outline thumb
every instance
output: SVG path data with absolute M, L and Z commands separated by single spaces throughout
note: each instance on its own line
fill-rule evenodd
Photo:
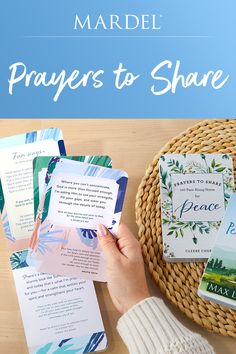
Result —
M 117 247 L 115 240 L 113 236 L 110 232 L 104 225 L 100 224 L 98 224 L 97 227 L 97 234 L 100 246 L 103 252 L 107 262 L 109 262 L 113 260 L 118 257 L 119 257 L 120 253 Z

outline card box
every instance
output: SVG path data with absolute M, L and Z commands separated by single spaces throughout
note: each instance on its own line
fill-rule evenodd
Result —
M 168 261 L 199 261 L 207 259 L 210 255 L 214 240 L 224 214 L 225 208 L 232 193 L 234 184 L 232 159 L 230 155 L 224 154 L 169 154 L 161 156 L 159 165 L 160 173 L 161 209 L 162 220 L 163 252 L 164 259 Z
M 199 287 L 198 294 L 205 299 L 224 305 L 236 310 L 236 193 L 233 193 L 228 204 L 227 209 L 216 238 L 210 257 L 208 261 Z

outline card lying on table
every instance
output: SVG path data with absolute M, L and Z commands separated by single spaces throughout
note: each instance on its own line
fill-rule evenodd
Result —
M 198 292 L 200 296 L 211 301 L 227 306 L 233 309 L 236 309 L 236 192 L 231 197 L 223 220 L 216 238 L 214 246 L 203 275 Z
M 224 214 L 225 208 L 232 193 L 234 184 L 232 158 L 226 154 L 171 154 L 161 156 L 159 165 L 160 171 L 161 206 L 162 220 L 163 250 L 163 257 L 169 261 L 178 261 L 203 260 L 209 257 L 215 238 L 217 232 Z
M 28 243 L 34 227 L 33 200 L 32 162 L 35 156 L 52 154 L 61 155 L 65 155 L 65 149 L 63 140 L 61 130 L 57 128 L 51 128 L 32 132 L 15 136 L 0 139 L 0 208 L 4 231 L 10 246 L 11 250 L 20 250 L 28 247 Z
M 45 186 L 37 214 L 35 231 L 32 236 L 29 255 L 31 263 L 41 272 L 71 276 L 76 276 L 83 279 L 106 281 L 105 263 L 98 244 L 96 229 L 98 223 L 103 223 L 115 234 L 118 228 L 128 179 L 127 174 L 123 171 L 93 165 L 63 158 L 52 158 L 49 163 Z
M 27 251 L 20 251 L 12 254 L 11 259 L 11 264 L 14 278 L 28 346 L 30 354 L 74 353 L 75 354 L 95 352 L 105 350 L 107 346 L 107 340 L 97 300 L 93 282 L 74 278 L 69 278 L 47 274 L 38 273 L 35 268 L 27 264 Z

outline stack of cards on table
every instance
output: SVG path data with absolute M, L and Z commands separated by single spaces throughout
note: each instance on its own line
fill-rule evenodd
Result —
M 4 231 L 10 248 L 13 252 L 10 259 L 30 354 L 50 354 L 67 350 L 77 354 L 105 350 L 107 346 L 107 340 L 92 280 L 105 281 L 104 261 L 99 248 L 96 235 L 96 223 L 103 223 L 114 233 L 116 233 L 121 214 L 127 181 L 127 173 L 111 169 L 111 159 L 106 156 L 86 156 L 66 157 L 64 143 L 61 131 L 57 127 L 11 137 L 0 139 L 0 208 Z

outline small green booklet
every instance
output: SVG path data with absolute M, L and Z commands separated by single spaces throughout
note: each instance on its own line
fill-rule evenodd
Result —
M 236 309 L 236 192 L 231 197 L 223 220 L 220 227 L 212 252 L 207 264 L 199 287 L 198 294 L 202 297 L 206 299 L 234 309 Z

